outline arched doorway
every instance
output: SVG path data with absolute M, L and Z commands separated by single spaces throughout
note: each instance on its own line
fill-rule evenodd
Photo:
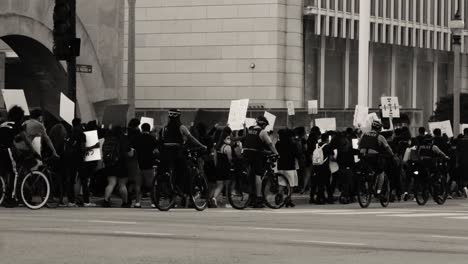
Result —
M 5 89 L 23 89 L 24 91 L 30 108 L 40 108 L 58 118 L 59 116 L 60 91 L 66 94 L 67 82 L 67 75 L 62 65 L 54 56 L 50 50 L 38 41 L 30 37 L 19 35 L 7 35 L 5 36 L 0 36 L 0 39 L 5 43 L 17 54 L 17 58 L 7 58 L 5 66 Z

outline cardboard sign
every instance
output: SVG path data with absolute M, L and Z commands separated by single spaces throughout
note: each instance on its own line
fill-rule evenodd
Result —
M 357 128 L 359 127 L 363 127 L 366 123 L 369 110 L 370 109 L 366 106 L 356 105 L 354 116 L 353 126 Z
M 127 123 L 127 116 L 129 105 L 127 104 L 122 104 L 120 105 L 110 105 L 105 108 L 102 123 L 108 127 L 113 126 L 113 127 L 117 126 L 126 127 Z
M 88 162 L 100 160 L 102 159 L 101 150 L 100 146 L 97 146 L 99 147 L 93 149 L 86 152 L 85 157 L 85 161 Z M 86 136 L 86 147 L 90 147 L 95 145 L 99 143 L 98 134 L 96 130 L 92 131 L 84 132 Z
M 229 111 L 228 123 L 230 128 L 235 131 L 235 130 L 239 130 L 243 129 L 243 125 L 244 125 L 247 113 L 249 103 L 249 99 L 244 99 L 240 100 L 235 100 L 231 101 L 230 112 Z
M 460 134 L 465 134 L 463 133 L 465 128 L 468 128 L 468 124 L 460 124 Z
M 430 123 L 428 124 L 429 126 L 430 133 L 433 134 L 433 131 L 438 128 L 439 129 L 441 130 L 442 134 L 445 134 L 450 138 L 454 136 L 452 128 L 451 123 L 448 119 L 447 121 L 435 122 Z
M 25 114 L 25 116 L 29 116 L 30 114 L 24 91 L 20 89 L 2 89 L 2 94 L 5 104 L 7 111 L 9 111 L 12 107 L 17 106 L 21 107 L 23 110 Z
M 265 110 L 264 117 L 268 120 L 269 124 L 266 128 L 266 131 L 273 131 L 274 129 L 275 122 L 276 120 L 276 116 L 266 111 Z
M 288 114 L 290 116 L 296 115 L 295 114 L 294 102 L 292 101 L 288 101 L 286 102 Z
M 62 93 L 61 92 L 60 101 L 60 117 L 69 124 L 72 125 L 72 122 L 75 116 L 75 103 Z
M 382 97 L 381 99 L 382 117 L 387 118 L 399 118 L 400 116 L 400 108 L 398 100 L 398 97 Z
M 316 100 L 309 100 L 308 103 L 308 112 L 309 116 L 311 114 L 317 114 L 318 112 L 318 101 Z
M 256 119 L 250 118 L 246 118 L 245 123 L 246 127 L 249 128 L 253 126 L 256 126 Z
M 318 118 L 320 119 L 315 119 L 315 126 L 319 127 L 322 133 L 326 131 L 336 131 L 336 118 Z
M 141 117 L 140 122 L 140 129 L 141 131 L 141 126 L 146 123 L 148 123 L 150 126 L 150 131 L 152 131 L 154 127 L 154 119 L 152 118 L 145 117 Z

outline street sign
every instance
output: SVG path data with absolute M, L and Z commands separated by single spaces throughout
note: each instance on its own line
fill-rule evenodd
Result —
M 93 70 L 92 65 L 87 65 L 77 64 L 76 67 L 76 71 L 80 73 L 92 73 Z
M 399 118 L 400 116 L 400 108 L 398 100 L 398 97 L 382 97 L 381 100 L 382 116 L 385 118 Z

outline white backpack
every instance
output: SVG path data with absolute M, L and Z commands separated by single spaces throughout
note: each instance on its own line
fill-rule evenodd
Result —
M 325 144 L 320 147 L 319 148 L 317 143 L 316 149 L 313 151 L 312 158 L 312 162 L 314 166 L 324 165 L 323 164 L 328 160 L 328 156 L 327 158 L 324 158 L 323 147 L 327 145 L 328 144 Z

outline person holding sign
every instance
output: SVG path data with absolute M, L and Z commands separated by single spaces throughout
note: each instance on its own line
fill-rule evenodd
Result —
M 261 187 L 262 177 L 265 173 L 265 151 L 270 151 L 277 155 L 278 153 L 266 129 L 269 124 L 268 120 L 264 116 L 260 116 L 256 119 L 257 125 L 248 129 L 244 144 L 244 155 L 251 169 L 251 183 L 252 189 L 251 194 L 254 199 L 254 208 L 264 208 L 261 191 Z
M 362 157 L 361 160 L 374 171 L 378 178 L 377 179 L 378 186 L 377 187 L 376 194 L 377 196 L 381 194 L 382 189 L 384 182 L 384 173 L 387 169 L 387 164 L 389 159 L 393 157 L 393 152 L 386 139 L 380 134 L 382 130 L 382 124 L 380 120 L 373 120 L 371 127 L 371 131 L 364 133 L 359 143 L 359 150 Z

